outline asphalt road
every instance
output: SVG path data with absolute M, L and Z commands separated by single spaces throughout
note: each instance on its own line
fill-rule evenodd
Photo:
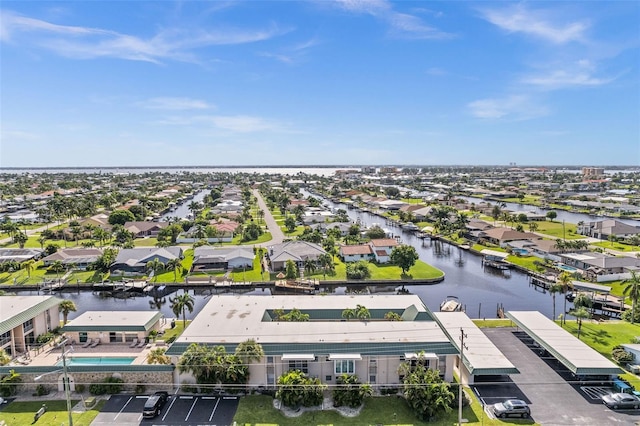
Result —
M 142 419 L 142 412 L 144 404 L 149 397 L 145 395 L 113 395 L 93 422 L 91 426 L 103 426 L 116 424 L 120 426 L 146 425 L 197 426 L 209 425 L 222 426 L 231 425 L 238 405 L 239 398 L 232 396 L 171 395 L 159 416 L 152 419 Z
M 475 384 L 474 389 L 480 398 L 488 405 L 514 397 L 525 400 L 530 405 L 532 420 L 542 425 L 583 425 L 587 426 L 612 425 L 633 425 L 640 421 L 640 412 L 636 410 L 625 410 L 613 411 L 604 406 L 598 396 L 611 390 L 605 386 L 581 386 L 569 382 L 572 374 L 556 360 L 547 355 L 541 355 L 523 334 L 514 333 L 514 329 L 498 329 L 483 329 L 490 339 L 519 370 L 520 374 L 511 375 L 509 379 L 501 383 Z

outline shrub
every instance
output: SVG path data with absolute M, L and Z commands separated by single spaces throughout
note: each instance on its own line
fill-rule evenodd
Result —
M 613 348 L 611 353 L 612 357 L 617 363 L 621 364 L 625 364 L 633 361 L 635 357 L 632 353 L 627 352 L 622 346 L 618 345 Z
M 50 392 L 48 388 L 41 384 L 38 384 L 36 388 L 36 390 L 33 396 L 39 396 L 48 395 Z
M 51 332 L 47 332 L 37 336 L 36 341 L 39 344 L 45 344 L 52 340 L 54 338 L 54 334 Z
M 372 392 L 372 387 L 368 384 L 361 384 L 356 375 L 344 374 L 338 377 L 337 386 L 334 390 L 332 396 L 333 396 L 334 406 L 347 406 L 351 408 L 359 407 L 362 404 L 365 397 L 371 396 Z
M 75 391 L 78 393 L 83 393 L 85 391 L 86 387 L 84 384 L 76 384 L 75 387 Z
M 135 393 L 137 394 L 141 394 L 145 393 L 146 390 L 146 386 L 143 384 L 137 384 L 135 388 Z
M 119 378 L 111 376 L 106 378 L 102 383 L 95 383 L 90 385 L 89 390 L 91 394 L 96 395 L 111 394 L 115 394 L 121 392 L 123 388 L 124 381 Z

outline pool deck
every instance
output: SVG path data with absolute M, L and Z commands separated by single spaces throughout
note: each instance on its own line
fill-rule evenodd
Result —
M 154 348 L 159 347 L 155 343 L 151 343 L 142 348 L 130 348 L 128 344 L 119 343 L 113 344 L 101 344 L 93 348 L 83 348 L 79 345 L 70 345 L 66 346 L 67 351 L 73 348 L 73 352 L 67 354 L 67 357 L 136 357 L 130 365 L 139 365 L 144 364 L 148 353 Z M 52 347 L 37 355 L 31 350 L 31 361 L 26 365 L 35 366 L 51 366 L 56 365 L 60 360 L 61 352 L 60 348 Z

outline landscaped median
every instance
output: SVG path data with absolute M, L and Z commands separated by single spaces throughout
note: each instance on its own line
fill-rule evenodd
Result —
M 53 425 L 65 424 L 68 418 L 67 405 L 65 400 L 55 400 L 53 401 L 41 399 L 43 400 L 23 401 L 15 401 L 3 404 L 0 408 L 0 422 L 4 421 L 7 426 Z M 101 408 L 105 405 L 106 401 L 99 401 L 92 409 L 84 411 L 73 411 L 72 419 L 75 426 L 89 426 L 100 412 Z M 43 404 L 46 404 L 46 411 L 38 420 L 34 422 L 34 414 L 41 408 Z M 72 406 L 75 406 L 81 401 L 77 400 L 71 400 Z

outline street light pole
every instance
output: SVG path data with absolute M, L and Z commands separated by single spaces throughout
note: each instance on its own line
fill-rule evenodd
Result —
M 68 414 L 69 426 L 73 426 L 72 413 L 71 401 L 70 396 L 70 384 L 69 380 L 68 375 L 66 360 L 66 356 L 67 352 L 65 350 L 65 344 L 67 343 L 67 339 L 65 337 L 60 344 L 62 350 L 63 372 L 63 376 L 65 392 Z
M 463 389 L 462 385 L 463 377 L 462 379 L 463 374 L 464 362 L 464 350 L 466 347 L 464 340 L 467 336 L 462 327 L 460 329 L 460 353 L 459 374 L 458 397 L 458 426 L 461 426 L 462 422 L 462 410 L 463 402 L 462 404 Z

